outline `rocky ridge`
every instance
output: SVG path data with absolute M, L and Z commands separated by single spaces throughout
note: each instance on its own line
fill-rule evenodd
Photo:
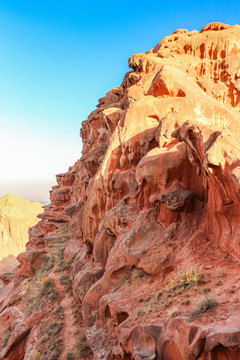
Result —
M 21 265 L 13 278 L 5 278 L 5 286 L 0 295 L 0 359 L 9 360 L 93 359 L 100 360 L 123 359 L 212 360 L 240 359 L 239 276 L 240 249 L 239 234 L 240 148 L 239 144 L 240 100 L 240 26 L 214 23 L 205 26 L 200 32 L 181 29 L 166 37 L 153 49 L 146 54 L 133 55 L 129 60 L 130 71 L 126 74 L 122 84 L 108 93 L 82 125 L 83 153 L 81 159 L 64 174 L 57 175 L 57 185 L 51 190 L 51 204 L 46 206 L 40 222 L 29 231 L 29 240 L 26 251 L 18 256 Z

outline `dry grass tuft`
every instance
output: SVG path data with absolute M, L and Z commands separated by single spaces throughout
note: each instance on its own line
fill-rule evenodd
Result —
M 197 305 L 196 309 L 191 313 L 191 319 L 193 319 L 206 312 L 209 310 L 213 309 L 218 303 L 216 299 L 211 297 L 208 295 L 205 296 L 205 297 L 201 299 Z
M 169 309 L 167 312 L 168 317 L 172 317 L 170 318 L 176 317 L 179 313 L 179 311 L 177 307 L 172 307 L 174 308 Z

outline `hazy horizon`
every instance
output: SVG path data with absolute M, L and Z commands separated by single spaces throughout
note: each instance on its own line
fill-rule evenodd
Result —
M 50 203 L 50 199 L 46 200 L 39 200 L 38 198 L 34 198 L 33 196 L 28 197 L 24 196 L 24 192 L 19 191 L 18 193 L 8 192 L 4 193 L 0 192 L 0 199 L 5 196 L 8 195 L 15 195 L 25 200 L 29 200 L 31 202 L 38 202 L 44 205 L 46 205 Z
M 51 190 L 52 186 L 56 185 L 56 183 L 52 184 L 49 182 L 36 182 L 29 183 L 25 182 L 21 183 L 22 182 L 16 183 L 0 183 L 0 198 L 8 194 L 16 195 L 24 199 L 28 200 L 32 202 L 36 201 L 42 203 L 50 203 L 49 192 Z M 49 193 L 46 195 L 47 191 Z M 46 190 L 49 189 L 49 191 Z

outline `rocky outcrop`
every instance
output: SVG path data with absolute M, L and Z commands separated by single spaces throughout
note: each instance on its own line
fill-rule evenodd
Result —
M 58 185 L 51 190 L 51 204 L 46 207 L 39 223 L 31 229 L 26 251 L 19 255 L 20 267 L 12 280 L 6 284 L 1 294 L 0 303 L 3 319 L 1 331 L 5 338 L 6 350 L 2 351 L 2 359 L 13 359 L 14 348 L 20 359 L 74 359 L 83 358 L 104 360 L 119 359 L 207 360 L 240 359 L 239 320 L 239 272 L 240 250 L 238 223 L 240 214 L 239 189 L 239 158 L 240 90 L 238 84 L 240 77 L 240 27 L 213 22 L 204 27 L 201 32 L 180 29 L 165 38 L 153 49 L 146 54 L 133 55 L 128 62 L 132 70 L 127 73 L 122 84 L 100 99 L 97 108 L 82 125 L 83 156 L 68 172 L 57 176 Z M 16 311 L 20 311 L 24 332 L 7 332 Z
M 43 206 L 39 203 L 35 202 L 33 203 L 27 200 L 25 200 L 15 195 L 9 194 L 0 198 L 0 259 L 7 256 L 12 255 L 17 256 L 21 252 L 25 250 L 26 243 L 28 242 L 28 228 L 34 226 L 39 220 L 37 217 L 37 215 L 43 212 Z

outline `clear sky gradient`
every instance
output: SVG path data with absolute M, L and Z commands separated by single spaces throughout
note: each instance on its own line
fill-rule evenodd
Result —
M 67 171 L 70 166 L 81 157 L 81 142 L 79 135 L 81 124 L 95 107 L 100 97 L 104 96 L 106 92 L 119 85 L 128 69 L 127 65 L 128 59 L 133 53 L 145 52 L 156 45 L 162 38 L 178 28 L 200 29 L 209 22 L 220 21 L 233 25 L 240 22 L 239 1 L 130 1 L 110 1 L 38 0 L 0 0 L 0 160 L 0 197 L 10 192 L 30 200 L 47 201 L 50 188 L 55 184 L 55 174 Z

